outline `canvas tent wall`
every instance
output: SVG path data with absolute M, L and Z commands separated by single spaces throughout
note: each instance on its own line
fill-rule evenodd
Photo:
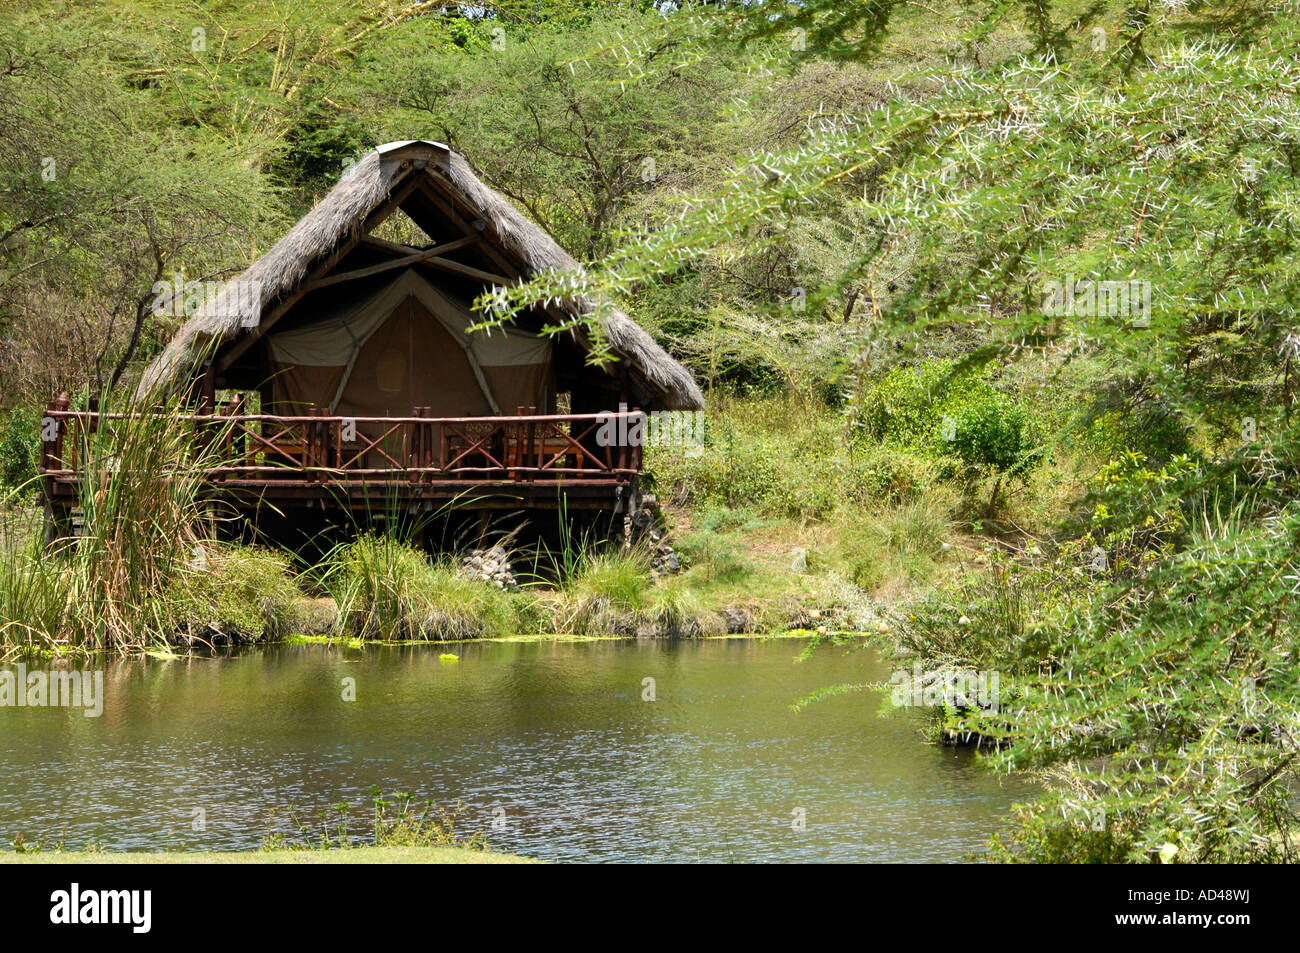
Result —
M 272 364 L 273 411 L 299 415 L 312 406 L 340 416 L 375 417 L 409 415 L 414 407 L 430 407 L 433 415 L 444 417 L 513 414 L 519 406 L 536 406 L 545 413 L 553 408 L 552 341 L 510 326 L 470 331 L 480 318 L 467 304 L 430 284 L 414 270 L 407 270 L 364 300 L 325 312 L 301 327 L 267 335 L 267 345 Z

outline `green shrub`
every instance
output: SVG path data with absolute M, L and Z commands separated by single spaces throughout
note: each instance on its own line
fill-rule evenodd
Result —
M 449 561 L 432 562 L 422 550 L 389 536 L 366 534 L 332 553 L 318 572 L 322 583 L 337 603 L 339 634 L 366 638 L 448 640 L 509 635 L 532 619 L 528 598 L 495 588 L 486 582 L 461 575 L 456 565 Z
M 1042 446 L 1029 412 L 1010 397 L 995 390 L 989 385 L 966 388 L 944 407 L 951 420 L 951 451 L 968 467 L 986 470 L 999 474 L 1019 476 L 1031 469 L 1042 457 Z
M 291 634 L 297 617 L 297 607 L 302 594 L 290 572 L 289 557 L 262 548 L 225 545 L 210 542 L 194 546 L 187 570 L 179 573 L 163 596 L 176 631 L 203 641 L 214 640 L 240 642 L 281 639 Z
M 847 501 L 862 505 L 884 504 L 895 505 L 913 502 L 924 496 L 939 477 L 942 470 L 932 458 L 897 447 L 863 445 L 854 448 L 854 454 L 845 477 Z
M 964 478 L 970 490 L 989 477 L 995 481 L 987 508 L 990 513 L 997 507 L 1005 478 L 1025 476 L 1046 457 L 1042 424 L 1025 404 L 994 386 L 989 368 L 963 370 L 955 361 L 944 359 L 893 368 L 865 393 L 858 417 L 861 448 L 879 448 L 885 452 L 865 473 L 869 494 L 895 503 L 910 499 L 932 479 Z M 911 472 L 899 469 L 904 454 L 928 457 L 932 462 L 926 467 L 911 466 Z
M 1176 456 L 1189 454 L 1192 450 L 1189 429 L 1184 421 L 1178 414 L 1150 408 L 1134 408 L 1123 411 L 1109 410 L 1090 421 L 1082 439 L 1088 447 L 1105 457 L 1117 457 L 1127 452 L 1138 449 L 1156 462 L 1162 463 Z
M 956 364 L 950 360 L 930 360 L 917 365 L 897 365 L 864 393 L 858 419 L 865 434 L 877 441 L 887 441 L 919 448 L 933 445 L 941 415 L 939 411 L 946 401 Z
M 0 416 L 0 490 L 31 486 L 36 476 L 39 459 L 39 438 L 40 416 L 35 410 L 15 406 Z

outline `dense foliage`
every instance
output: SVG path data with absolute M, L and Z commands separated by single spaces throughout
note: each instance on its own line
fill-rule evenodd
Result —
M 898 610 L 889 636 L 932 666 L 995 668 L 1005 677 L 999 709 L 944 712 L 947 730 L 996 742 L 983 754 L 995 768 L 1041 770 L 1050 788 L 995 845 L 1000 859 L 1277 860 L 1295 855 L 1297 495 L 1294 420 L 1300 173 L 1299 16 L 1272 0 L 962 1 L 936 8 L 892 1 L 709 4 L 508 2 L 479 7 L 405 0 L 320 0 L 312 5 L 66 2 L 10 5 L 0 21 L 0 403 L 5 482 L 31 474 L 24 407 L 130 378 L 185 312 L 155 313 L 158 281 L 188 293 L 247 264 L 373 143 L 417 137 L 445 140 L 589 266 L 583 275 L 546 275 L 509 291 L 499 313 L 578 288 L 627 306 L 707 383 L 712 416 L 701 452 L 650 454 L 667 500 L 694 507 L 710 527 L 779 520 L 838 532 L 808 565 L 876 593 L 889 577 L 938 584 Z M 390 614 L 424 625 L 456 580 L 437 566 L 388 577 L 411 556 L 371 539 L 338 556 L 355 627 Z M 114 535 L 114 511 L 98 512 L 108 544 L 76 559 L 84 592 L 106 574 L 128 595 L 184 572 Z M 1 621 L 58 612 L 29 562 L 0 579 Z M 583 599 L 593 619 L 628 581 L 629 566 L 590 566 L 602 595 Z M 744 573 L 702 535 L 686 549 L 717 580 Z M 623 608 L 673 617 L 680 610 L 633 586 Z M 90 642 L 139 620 L 116 618 L 83 637 Z M 135 512 L 126 493 L 108 505 Z

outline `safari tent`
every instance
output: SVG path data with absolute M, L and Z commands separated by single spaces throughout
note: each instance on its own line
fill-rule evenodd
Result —
M 373 507 L 377 498 L 427 504 L 454 499 L 485 507 L 560 506 L 625 512 L 636 507 L 641 447 L 601 445 L 596 435 L 610 414 L 698 410 L 704 401 L 692 376 L 627 315 L 580 296 L 538 304 L 504 326 L 484 328 L 473 304 L 482 295 L 550 270 L 575 271 L 581 267 L 548 235 L 475 175 L 466 159 L 437 142 L 407 141 L 378 146 L 350 167 L 327 195 L 270 249 L 187 319 L 141 377 L 139 397 L 184 394 L 197 419 L 234 418 L 225 432 L 236 452 L 213 477 L 214 488 L 245 505 Z M 91 414 L 51 405 L 61 434 L 43 453 L 48 497 L 66 502 L 75 496 L 75 468 L 67 461 L 69 431 L 95 425 Z M 598 328 L 600 352 L 613 358 L 593 363 L 592 327 Z M 540 333 L 559 324 L 574 328 L 557 335 Z
M 539 329 L 593 310 L 593 303 L 582 297 L 533 309 L 513 327 L 471 333 L 467 329 L 479 319 L 469 307 L 481 292 L 550 270 L 569 271 L 581 267 L 552 238 L 476 177 L 467 160 L 439 143 L 412 141 L 382 145 L 353 165 L 324 199 L 274 246 L 188 320 L 142 378 L 141 391 L 197 383 L 199 395 L 223 388 L 256 389 L 265 393 L 264 408 L 347 410 L 403 414 L 419 404 L 452 416 L 510 412 L 523 405 L 552 410 L 559 394 L 568 393 L 572 412 L 614 408 L 621 402 L 647 410 L 701 409 L 704 400 L 692 376 L 622 311 L 604 308 L 600 321 L 613 361 L 600 368 L 586 362 L 591 343 L 583 331 L 556 338 L 538 338 Z M 398 210 L 430 238 L 422 247 L 400 244 L 372 234 Z

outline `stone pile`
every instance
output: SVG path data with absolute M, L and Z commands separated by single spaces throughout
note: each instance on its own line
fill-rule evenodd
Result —
M 494 546 L 487 549 L 477 548 L 470 551 L 462 560 L 460 572 L 463 577 L 484 581 L 500 589 L 517 589 L 517 581 L 512 571 L 508 554 L 502 546 Z
M 650 547 L 652 555 L 651 567 L 652 573 L 659 576 L 677 573 L 683 568 L 680 556 L 675 552 L 674 548 L 665 541 L 665 534 L 662 529 L 655 525 L 651 525 L 644 533 L 644 540 Z
M 681 570 L 682 566 L 681 559 L 671 546 L 661 541 L 655 545 L 653 550 L 654 554 L 651 565 L 652 572 L 657 575 L 666 575 L 673 574 Z

